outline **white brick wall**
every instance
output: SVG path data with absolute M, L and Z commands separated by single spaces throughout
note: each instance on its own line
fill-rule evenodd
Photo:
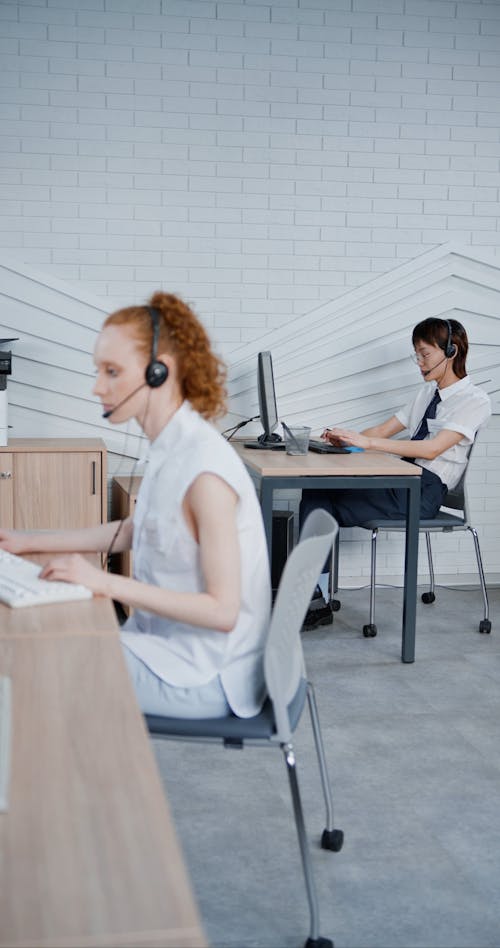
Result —
M 233 0 L 0 0 L 0 114 L 3 120 L 0 156 L 0 245 L 55 277 L 69 279 L 108 298 L 110 306 L 143 297 L 160 284 L 193 299 L 223 350 L 310 309 L 452 237 L 478 250 L 499 254 L 499 176 L 500 5 L 490 0 L 431 0 Z

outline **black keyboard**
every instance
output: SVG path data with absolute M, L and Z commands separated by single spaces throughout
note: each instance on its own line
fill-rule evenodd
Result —
M 325 441 L 319 440 L 309 440 L 309 450 L 315 453 L 328 454 L 346 454 L 350 453 L 346 447 L 336 446 Z

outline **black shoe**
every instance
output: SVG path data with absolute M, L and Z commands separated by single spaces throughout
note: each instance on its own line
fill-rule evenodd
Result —
M 310 631 L 319 627 L 329 625 L 333 623 L 333 613 L 330 604 L 327 604 L 323 599 L 323 605 L 314 608 L 310 608 L 306 614 L 302 627 L 303 631 Z

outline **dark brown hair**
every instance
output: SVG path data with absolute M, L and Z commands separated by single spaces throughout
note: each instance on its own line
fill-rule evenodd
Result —
M 204 418 L 213 419 L 226 413 L 225 364 L 213 352 L 207 332 L 189 305 L 175 295 L 157 291 L 152 296 L 149 303 L 160 315 L 157 354 L 167 353 L 175 358 L 181 393 Z M 104 325 L 122 325 L 131 327 L 138 342 L 138 348 L 149 360 L 151 356 L 152 334 L 152 321 L 146 305 L 134 305 L 114 312 L 105 320 Z
M 445 352 L 447 347 L 449 336 L 448 322 L 451 330 L 451 344 L 456 347 L 456 353 L 453 359 L 453 371 L 459 379 L 467 376 L 466 365 L 466 358 L 468 350 L 468 340 L 466 331 L 462 324 L 454 319 L 446 319 L 435 317 L 429 317 L 416 325 L 412 334 L 412 342 L 414 346 L 418 342 L 425 342 L 431 345 L 437 345 Z

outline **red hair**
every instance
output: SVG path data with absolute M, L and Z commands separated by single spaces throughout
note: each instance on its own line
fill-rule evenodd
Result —
M 213 419 L 226 413 L 226 367 L 220 358 L 213 352 L 208 334 L 193 310 L 177 296 L 158 291 L 153 294 L 149 303 L 159 314 L 159 336 L 157 354 L 167 353 L 175 358 L 181 393 L 205 419 Z M 104 325 L 117 325 L 130 326 L 137 340 L 139 349 L 149 361 L 151 357 L 152 335 L 152 321 L 146 305 L 135 305 L 116 311 L 106 318 Z

